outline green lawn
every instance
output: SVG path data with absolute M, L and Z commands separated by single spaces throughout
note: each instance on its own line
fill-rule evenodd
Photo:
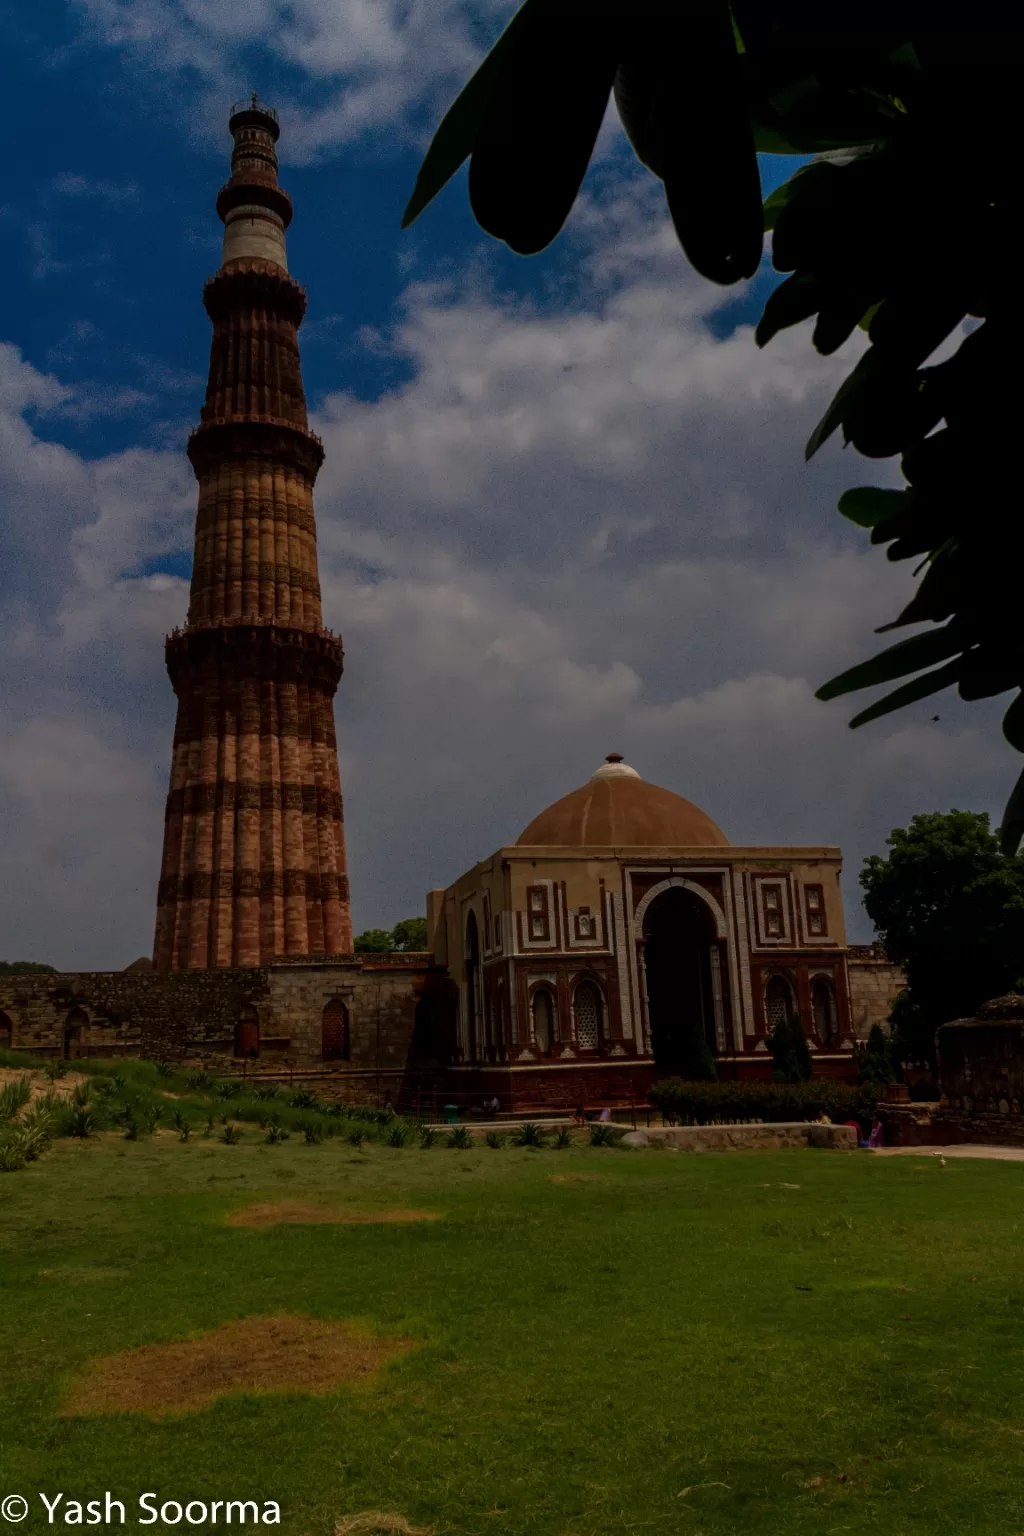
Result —
M 0 1492 L 30 1496 L 29 1532 L 46 1526 L 37 1491 L 86 1499 L 109 1490 L 126 1501 L 132 1529 L 137 1494 L 154 1489 L 160 1499 L 276 1499 L 289 1536 L 329 1536 L 335 1520 L 368 1509 L 391 1511 L 443 1533 L 771 1533 L 1020 1532 L 1024 1527 L 1024 1275 L 1021 1268 L 1024 1165 L 818 1152 L 704 1155 L 606 1149 L 462 1151 L 290 1141 L 268 1147 L 252 1127 L 237 1146 L 172 1137 L 57 1142 L 43 1159 L 0 1179 Z M 206 1331 L 227 1320 L 282 1313 L 349 1320 L 421 1341 L 368 1386 L 323 1396 L 270 1393 L 223 1398 L 207 1411 L 157 1419 L 131 1414 L 62 1419 L 58 1407 L 91 1358 Z M 223 1218 L 257 1198 L 429 1208 L 444 1214 L 436 1224 L 231 1228 Z

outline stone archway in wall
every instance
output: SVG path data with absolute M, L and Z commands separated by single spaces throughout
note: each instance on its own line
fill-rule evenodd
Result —
M 721 914 L 700 894 L 680 881 L 655 892 L 637 915 L 642 927 L 647 1006 L 651 1048 L 658 1069 L 670 1075 L 694 1076 L 709 1075 L 709 1063 L 726 1045 L 723 1020 L 720 938 Z
M 66 1060 L 78 1059 L 87 1055 L 89 1019 L 87 1014 L 81 1007 L 73 1007 L 67 1014 L 63 1025 L 62 1054 Z
M 338 998 L 332 998 L 325 1006 L 322 1012 L 322 1044 L 321 1055 L 324 1060 L 350 1060 L 350 1023 L 348 1010 L 344 1002 Z
M 13 1022 L 8 1014 L 0 1009 L 0 1049 L 11 1049 L 13 1040 Z
M 235 1058 L 253 1059 L 258 1058 L 260 1051 L 260 1028 L 258 1011 L 253 1005 L 246 1005 L 240 1012 L 235 1026 L 234 1047 Z

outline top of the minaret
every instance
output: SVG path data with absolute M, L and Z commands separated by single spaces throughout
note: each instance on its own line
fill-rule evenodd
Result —
M 279 137 L 280 129 L 277 111 L 267 104 L 260 101 L 256 92 L 252 92 L 249 99 L 232 104 L 229 120 L 229 130 L 234 136 L 240 127 L 255 126 L 260 127 L 271 134 L 274 141 Z
M 277 182 L 278 162 L 275 147 L 280 131 L 277 113 L 254 94 L 246 101 L 232 104 L 228 127 L 234 139 L 230 180 L 221 188 L 217 201 L 217 210 L 225 225 L 222 264 L 248 258 L 268 261 L 288 271 L 284 233 L 292 217 L 291 200 Z

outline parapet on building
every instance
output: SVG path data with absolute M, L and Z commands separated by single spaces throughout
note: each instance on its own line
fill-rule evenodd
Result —
M 715 1061 L 719 1077 L 768 1075 L 767 1037 L 780 1018 L 797 1013 L 809 1037 L 818 1073 L 850 1073 L 854 1037 L 886 1014 L 901 977 L 881 956 L 846 949 L 838 848 L 734 847 L 704 812 L 610 756 L 586 784 L 538 816 L 519 838 L 428 899 L 429 954 L 353 956 L 342 808 L 332 701 L 342 673 L 342 642 L 322 624 L 313 495 L 324 448 L 308 427 L 297 337 L 306 294 L 288 273 L 284 238 L 293 207 L 277 180 L 277 116 L 254 99 L 231 113 L 232 175 L 216 200 L 224 231 L 223 264 L 203 292 L 213 331 L 207 399 L 187 447 L 199 487 L 188 622 L 167 640 L 166 663 L 178 699 L 153 956 L 120 973 L 24 974 L 0 978 L 0 1044 L 48 1056 L 139 1054 L 316 1078 L 320 1092 L 342 1097 L 465 1101 L 486 1096 L 510 1105 L 640 1100 L 655 1078 Z

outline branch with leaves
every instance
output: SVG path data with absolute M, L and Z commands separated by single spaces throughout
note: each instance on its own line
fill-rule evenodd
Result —
M 912 601 L 883 630 L 932 624 L 820 687 L 819 699 L 910 678 L 850 721 L 856 727 L 954 685 L 966 701 L 1016 690 L 1002 725 L 1009 744 L 1024 753 L 1024 640 L 1017 616 L 1022 542 L 1014 427 L 1019 321 L 1012 295 L 1018 273 L 1010 205 L 1019 181 L 1014 128 L 1021 29 L 1015 10 L 984 0 L 955 12 L 916 0 L 872 0 L 854 9 L 792 0 L 527 0 L 446 114 L 424 160 L 402 224 L 412 223 L 468 157 L 470 205 L 482 228 L 521 254 L 535 254 L 557 236 L 579 192 L 611 94 L 635 155 L 664 183 L 667 206 L 681 246 L 698 273 L 723 285 L 750 278 L 760 266 L 764 230 L 772 230 L 772 264 L 788 276 L 770 296 L 755 336 L 762 347 L 780 330 L 815 316 L 813 344 L 823 355 L 836 351 L 860 326 L 870 343 L 807 443 L 808 459 L 836 431 L 867 458 L 899 457 L 906 488 L 848 490 L 838 507 L 894 560 L 918 558 L 920 582 Z M 762 205 L 757 152 L 816 156 Z M 1024 773 L 1003 815 L 1002 842 L 1013 853 L 1024 835 Z M 931 361 L 938 349 L 960 334 L 959 346 L 944 362 Z

